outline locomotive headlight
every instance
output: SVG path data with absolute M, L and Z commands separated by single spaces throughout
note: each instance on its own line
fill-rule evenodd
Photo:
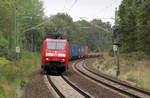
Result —
M 53 56 L 55 54 L 51 53 L 46 53 L 46 56 Z
M 65 54 L 58 54 L 59 57 L 65 57 L 67 55 Z
M 46 60 L 50 60 L 50 58 L 46 58 Z

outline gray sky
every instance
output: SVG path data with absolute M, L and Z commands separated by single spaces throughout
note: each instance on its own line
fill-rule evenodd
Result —
M 118 8 L 122 0 L 40 0 L 43 1 L 44 5 L 44 11 L 46 16 L 49 16 L 57 14 L 59 12 L 63 12 L 67 13 L 72 17 L 74 21 L 80 20 L 80 17 L 87 17 L 85 18 L 84 19 L 89 21 L 95 18 L 114 18 L 115 13 L 115 9 L 116 7 Z M 111 22 L 113 25 L 114 21 L 115 20 L 109 19 L 101 19 L 106 22 L 107 21 Z

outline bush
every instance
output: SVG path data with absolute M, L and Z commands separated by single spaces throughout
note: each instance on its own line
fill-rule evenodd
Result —
M 26 50 L 21 50 L 19 57 L 22 58 L 26 58 L 31 59 L 33 53 L 30 52 Z
M 24 87 L 28 80 L 26 79 L 22 79 L 20 82 L 20 87 L 23 88 Z
M 5 58 L 0 57 L 0 67 L 7 65 L 7 64 L 11 62 Z
M 5 97 L 5 92 L 3 88 L 3 87 L 0 86 L 0 98 L 5 98 L 6 96 Z
M 98 62 L 98 64 L 102 64 L 104 61 L 104 57 L 102 57 Z
M 6 57 L 7 59 L 12 61 L 13 59 L 14 61 L 15 56 L 15 52 L 14 47 L 13 49 L 9 49 L 8 56 Z
M 15 98 L 14 96 L 16 87 L 20 87 L 22 88 L 27 83 L 31 76 L 33 72 L 39 69 L 40 68 L 39 64 L 41 63 L 41 59 L 39 54 L 30 52 L 24 50 L 24 52 L 23 50 L 21 54 L 20 52 L 21 59 L 17 60 L 16 64 L 14 64 L 14 61 L 10 61 L 5 58 L 0 57 L 0 84 L 1 82 L 0 87 L 0 98 Z M 2 88 L 3 86 L 1 88 L 1 84 L 4 85 L 6 85 L 9 89 Z
M 123 57 L 127 59 L 139 60 L 148 59 L 149 59 L 149 56 L 145 54 L 146 53 L 139 51 L 141 52 L 137 52 L 127 53 L 122 54 Z

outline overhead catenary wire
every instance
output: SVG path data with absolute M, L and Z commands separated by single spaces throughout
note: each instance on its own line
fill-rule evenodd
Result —
M 96 17 L 98 16 L 97 13 L 102 12 L 104 12 L 104 10 L 109 8 L 113 6 L 112 5 L 116 3 L 118 0 L 114 0 L 112 3 L 106 6 L 100 10 L 96 12 L 93 16 L 97 16 Z M 99 18 L 102 19 L 113 19 L 111 18 Z
M 77 2 L 77 0 L 75 0 L 71 6 L 66 12 L 67 13 L 72 9 Z
M 98 25 L 91 23 L 92 25 L 100 29 L 101 29 L 106 32 L 111 32 L 109 30 L 105 29 L 102 27 Z
M 44 24 L 45 24 L 46 21 L 43 22 L 35 26 L 30 28 L 23 31 L 22 33 L 24 33 L 31 30 L 35 29 L 40 26 Z
M 95 27 L 100 29 L 106 32 L 112 32 L 107 29 L 105 29 L 102 27 L 93 23 L 89 23 L 94 26 L 95 26 Z M 82 20 L 87 17 L 78 17 Z M 88 28 L 86 27 L 85 27 L 83 28 Z
M 65 12 L 67 1 L 68 0 L 65 0 L 64 7 L 63 5 L 64 14 L 66 11 Z
M 113 0 L 115 1 L 111 3 L 111 4 L 106 6 L 97 12 L 96 14 L 104 10 L 104 9 L 108 9 L 109 8 L 114 4 L 118 1 L 117 0 Z

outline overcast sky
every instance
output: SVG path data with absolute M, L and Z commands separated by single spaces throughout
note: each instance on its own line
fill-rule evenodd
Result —
M 74 21 L 80 20 L 80 17 L 84 17 L 84 19 L 88 20 L 88 21 L 93 19 L 96 18 L 114 18 L 115 13 L 115 9 L 116 7 L 118 8 L 122 0 L 40 0 L 43 1 L 44 5 L 44 12 L 46 16 L 49 16 L 57 14 L 59 12 L 63 12 L 67 13 L 72 17 Z M 108 21 L 112 23 L 115 21 L 111 19 L 101 19 L 106 22 L 107 21 Z

